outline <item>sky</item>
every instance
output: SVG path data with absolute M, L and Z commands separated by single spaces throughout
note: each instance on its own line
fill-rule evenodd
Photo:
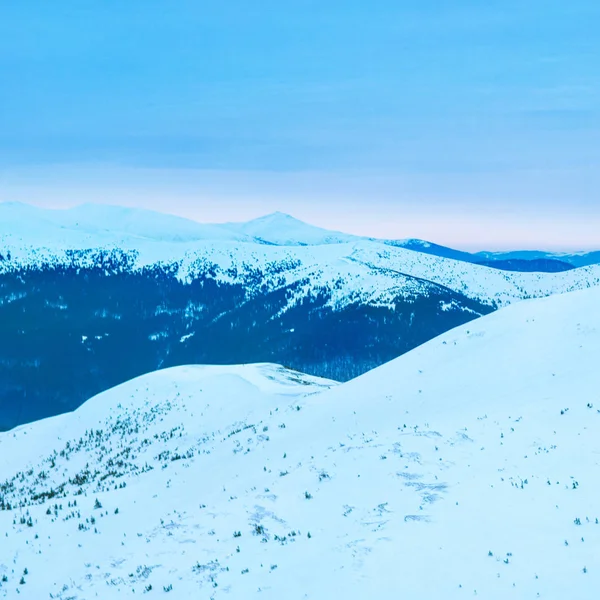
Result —
M 572 249 L 600 248 L 600 105 L 600 4 L 595 0 L 486 0 L 319 0 L 202 0 L 119 0 L 0 0 L 0 201 L 23 201 L 54 208 L 95 201 L 144 207 L 211 222 L 250 219 L 279 209 L 319 226 L 382 237 L 418 237 L 467 249 L 547 248 Z

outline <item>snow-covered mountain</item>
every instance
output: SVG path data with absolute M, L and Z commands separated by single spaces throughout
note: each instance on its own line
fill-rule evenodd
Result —
M 50 248 L 67 246 L 80 249 L 115 244 L 134 244 L 142 240 L 166 242 L 221 241 L 241 241 L 286 246 L 334 244 L 372 239 L 328 230 L 310 225 L 280 211 L 246 222 L 234 222 L 219 224 L 207 224 L 150 210 L 100 204 L 86 204 L 66 209 L 47 209 L 17 202 L 2 202 L 0 206 L 0 240 L 15 244 L 20 241 L 29 244 L 44 245 Z
M 600 287 L 518 303 L 451 331 L 354 381 L 338 385 L 267 364 L 232 367 L 182 367 L 150 374 L 103 393 L 72 413 L 0 434 L 0 466 L 5 482 L 0 485 L 0 598 L 134 598 L 146 593 L 178 598 L 362 599 L 366 598 L 523 599 L 530 598 L 595 600 L 600 582 L 598 555 L 600 544 L 598 405 L 600 338 Z
M 65 211 L 44 211 L 21 205 L 1 205 L 0 244 L 0 430 L 73 409 L 94 394 L 148 371 L 190 363 L 218 363 L 277 362 L 314 375 L 345 381 L 406 352 L 444 331 L 516 301 L 600 285 L 600 265 L 559 273 L 526 273 L 501 271 L 368 240 L 310 245 L 274 245 L 250 236 L 266 233 L 259 228 L 246 232 L 212 228 L 148 212 L 117 208 L 87 206 Z M 26 220 L 23 211 L 32 213 Z
M 503 261 L 527 261 L 552 260 L 566 262 L 576 268 L 600 263 L 600 251 L 578 252 L 574 253 L 562 252 L 547 252 L 539 251 L 525 250 L 523 251 L 495 252 L 479 252 L 473 255 L 477 259 L 473 262 L 489 261 L 493 263 L 497 263 Z
M 180 217 L 148 210 L 108 205 L 86 204 L 67 209 L 46 209 L 22 203 L 0 202 L 0 244 L 7 246 L 45 247 L 51 250 L 65 248 L 78 249 L 113 246 L 131 245 L 144 240 L 159 242 L 188 242 L 204 240 L 255 241 L 244 234 L 237 234 L 219 225 L 204 224 Z
M 0 246 L 45 247 L 51 250 L 68 247 L 74 249 L 135 247 L 143 241 L 170 243 L 177 242 L 223 241 L 244 242 L 282 246 L 309 246 L 363 242 L 374 242 L 450 259 L 490 266 L 509 271 L 554 271 L 552 263 L 556 263 L 557 271 L 560 264 L 581 267 L 600 263 L 600 252 L 558 253 L 539 251 L 483 252 L 471 253 L 416 239 L 395 240 L 353 235 L 314 226 L 279 211 L 247 222 L 232 222 L 220 224 L 207 224 L 155 211 L 100 204 L 85 204 L 69 209 L 46 209 L 16 202 L 0 202 Z
M 417 282 L 424 281 L 463 293 L 470 298 L 501 305 L 518 299 L 580 289 L 600 282 L 600 267 L 592 267 L 566 274 L 512 273 L 476 266 L 425 252 L 432 244 L 410 240 L 411 250 L 405 249 L 400 241 L 390 248 L 384 241 L 338 233 L 311 226 L 280 212 L 243 224 L 205 225 L 177 217 L 140 209 L 90 204 L 63 210 L 49 210 L 18 203 L 0 203 L 0 274 L 26 269 L 38 269 L 76 266 L 80 269 L 120 265 L 134 272 L 158 265 L 176 275 L 178 281 L 189 282 L 210 266 L 215 280 L 247 284 L 249 278 L 261 274 L 261 286 L 293 285 L 308 278 L 313 289 L 325 288 L 335 282 L 336 291 L 330 302 L 339 307 L 357 298 L 390 305 L 398 291 L 412 292 Z
M 367 238 L 325 229 L 310 225 L 282 212 L 276 212 L 247 222 L 237 223 L 228 223 L 223 226 L 233 232 L 275 245 L 289 246 L 335 244 L 353 242 L 372 238 Z
M 87 250 L 22 246 L 4 246 L 4 252 L 11 260 L 0 260 L 0 274 L 29 269 L 72 267 L 83 269 L 105 268 L 138 272 L 154 267 L 166 270 L 183 283 L 189 283 L 210 269 L 214 281 L 231 284 L 245 284 L 248 298 L 260 288 L 288 287 L 303 282 L 313 291 L 328 287 L 332 288 L 331 304 L 339 308 L 358 300 L 391 306 L 397 294 L 410 295 L 425 283 L 443 287 L 480 301 L 502 305 L 516 300 L 565 292 L 600 284 L 600 264 L 561 273 L 511 273 L 367 241 L 300 247 L 258 245 L 254 243 L 207 241 L 171 244 L 139 239 L 132 245 L 124 245 L 119 249 L 98 247 Z M 300 299 L 290 295 L 286 308 Z

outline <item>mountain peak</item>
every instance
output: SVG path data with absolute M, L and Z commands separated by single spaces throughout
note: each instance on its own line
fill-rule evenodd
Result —
M 289 224 L 300 224 L 309 227 L 313 227 L 313 226 L 287 213 L 280 211 L 275 211 L 243 223 L 245 225 L 253 223 L 280 223 L 289 226 Z
M 268 214 L 263 217 L 265 219 L 275 219 L 275 218 L 279 219 L 283 218 L 284 219 L 292 219 L 297 221 L 300 220 L 287 213 L 280 211 L 275 211 L 273 212 Z
M 259 240 L 277 245 L 291 246 L 308 245 L 317 245 L 352 242 L 364 239 L 358 236 L 330 230 L 309 224 L 289 214 L 280 211 L 276 211 L 246 222 L 224 224 L 229 230 L 244 234 Z

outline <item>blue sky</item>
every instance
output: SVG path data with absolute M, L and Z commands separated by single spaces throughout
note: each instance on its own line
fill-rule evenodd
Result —
M 594 0 L 553 1 L 382 0 L 274 1 L 59 0 L 0 0 L 0 200 L 23 200 L 54 207 L 93 200 L 157 208 L 205 220 L 244 219 L 274 210 L 287 211 L 314 223 L 375 235 L 418 236 L 465 247 L 600 247 L 600 35 L 600 3 Z

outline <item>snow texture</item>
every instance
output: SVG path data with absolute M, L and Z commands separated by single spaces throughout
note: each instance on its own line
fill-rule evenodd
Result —
M 343 386 L 268 364 L 222 367 L 179 367 L 138 378 L 93 398 L 74 412 L 0 434 L 0 497 L 0 598 L 118 599 L 168 594 L 167 598 L 287 599 L 444 598 L 596 600 L 600 583 L 599 425 L 600 287 L 515 304 L 449 332 Z

